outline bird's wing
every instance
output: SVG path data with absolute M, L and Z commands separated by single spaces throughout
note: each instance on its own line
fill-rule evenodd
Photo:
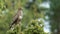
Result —
M 10 25 L 10 29 L 12 26 L 18 18 L 18 15 L 15 15 L 12 20 L 11 24 Z
M 14 22 L 18 17 L 18 15 L 16 15 L 14 16 L 12 21 Z

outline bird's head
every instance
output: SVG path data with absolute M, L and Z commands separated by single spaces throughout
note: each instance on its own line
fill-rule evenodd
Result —
M 22 8 L 18 8 L 18 10 L 24 10 Z

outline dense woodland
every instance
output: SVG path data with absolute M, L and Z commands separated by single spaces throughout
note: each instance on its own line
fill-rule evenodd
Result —
M 60 19 L 59 18 L 60 18 L 60 14 L 59 11 L 60 11 L 60 0 L 0 0 L 0 34 L 60 34 Z M 16 14 L 19 7 L 21 7 L 23 9 L 23 18 L 22 18 L 20 25 L 18 24 L 14 26 L 14 30 L 11 30 L 9 28 L 12 21 L 12 20 L 15 14 Z M 49 32 L 46 32 L 44 31 L 45 24 L 44 23 L 47 23 L 43 21 L 49 21 L 49 26 L 51 27 L 49 28 L 50 29 Z M 43 7 L 43 3 L 45 3 Z M 48 6 L 46 5 L 47 2 Z M 46 16 L 48 16 L 47 19 Z M 48 6 L 50 6 L 48 7 Z M 48 25 L 47 25 L 48 26 Z

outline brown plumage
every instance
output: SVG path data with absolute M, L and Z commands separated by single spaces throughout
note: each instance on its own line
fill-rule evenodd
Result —
M 21 21 L 23 14 L 22 9 L 20 8 L 18 8 L 18 10 L 16 14 L 13 18 L 12 23 L 10 26 L 11 29 L 13 26 L 14 25 L 19 24 L 20 20 Z

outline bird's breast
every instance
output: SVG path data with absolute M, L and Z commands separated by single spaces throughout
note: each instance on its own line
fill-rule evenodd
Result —
M 22 19 L 24 17 L 20 16 L 19 15 L 19 19 Z

